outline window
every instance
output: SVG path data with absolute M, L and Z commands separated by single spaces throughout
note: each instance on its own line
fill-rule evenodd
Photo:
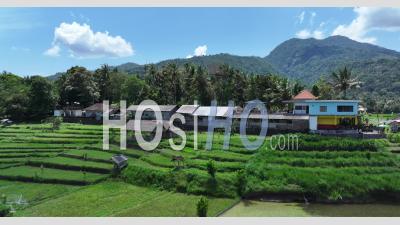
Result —
M 296 105 L 295 108 L 295 110 L 306 110 L 307 108 L 307 106 L 301 105 Z
M 320 106 L 320 112 L 327 112 L 327 106 Z
M 337 106 L 337 112 L 353 112 L 353 106 L 339 106 L 341 105 Z

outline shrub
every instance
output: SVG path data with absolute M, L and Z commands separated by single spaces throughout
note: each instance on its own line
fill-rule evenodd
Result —
M 0 217 L 4 217 L 9 215 L 10 213 L 10 208 L 4 204 L 2 203 L 0 203 Z
M 215 178 L 216 168 L 213 160 L 209 160 L 207 164 L 207 171 L 210 175 L 211 177 Z
M 400 133 L 390 133 L 386 135 L 388 136 L 387 137 L 390 142 L 395 143 L 400 143 Z
M 240 196 L 242 196 L 245 191 L 246 185 L 246 181 L 245 172 L 244 170 L 240 170 L 237 174 L 237 180 L 236 184 L 237 188 L 237 194 Z
M 197 203 L 197 215 L 200 217 L 205 217 L 207 216 L 208 206 L 208 199 L 205 197 L 201 197 Z

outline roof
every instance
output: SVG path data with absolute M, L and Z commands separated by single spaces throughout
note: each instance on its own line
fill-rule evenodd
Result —
M 302 91 L 291 99 L 294 100 L 314 100 L 318 98 L 314 96 L 311 92 L 307 90 L 304 90 Z
M 129 120 L 127 124 L 127 130 L 138 131 L 148 132 L 152 132 L 156 129 L 157 123 L 157 121 L 155 120 L 139 120 L 141 124 L 140 128 L 135 126 L 135 120 Z M 169 121 L 163 120 L 161 123 L 163 124 L 163 128 L 165 129 L 169 129 Z
M 200 116 L 211 116 L 211 106 L 201 106 L 197 108 L 197 109 L 193 114 L 193 115 Z M 230 107 L 227 106 L 217 106 L 217 111 L 216 116 L 219 117 L 227 117 L 228 115 L 228 111 Z M 232 107 L 231 107 L 233 110 L 236 108 Z
M 358 103 L 362 101 L 358 100 L 322 100 L 316 99 L 318 100 L 291 100 L 283 101 L 283 103 L 333 103 L 337 102 L 338 103 Z
M 102 112 L 103 110 L 103 103 L 98 103 L 94 104 L 84 109 L 86 111 L 97 111 Z
M 178 106 L 174 105 L 158 105 L 158 108 L 159 106 L 161 112 L 166 111 L 172 111 Z M 133 105 L 129 106 L 127 110 L 130 111 L 137 111 L 137 110 L 139 106 L 140 105 Z M 149 106 L 153 106 L 151 105 L 146 105 Z
M 175 112 L 179 113 L 184 114 L 193 114 L 199 106 L 200 105 L 183 105 Z
M 332 102 L 347 103 L 358 103 L 362 101 L 359 100 L 306 100 L 303 102 L 312 103 L 328 102 Z
M 117 155 L 115 155 L 110 158 L 114 161 L 112 162 L 119 163 L 123 162 L 129 159 L 125 156 L 121 154 Z
M 396 123 L 400 123 L 400 118 L 398 119 L 388 121 L 388 124 Z
M 308 120 L 310 116 L 306 115 L 302 115 L 286 114 L 271 114 L 263 115 L 259 113 L 251 113 L 250 115 L 249 113 L 248 119 L 261 119 L 266 118 L 269 120 Z M 241 115 L 242 114 L 237 114 L 239 115 L 235 115 L 234 118 L 238 118 L 236 119 L 243 118 Z

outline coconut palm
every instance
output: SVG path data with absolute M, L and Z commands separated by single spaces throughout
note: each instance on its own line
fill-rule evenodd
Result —
M 344 69 L 339 69 L 338 73 L 334 72 L 333 72 L 331 76 L 332 80 L 332 86 L 339 92 L 343 93 L 344 100 L 347 96 L 347 90 L 354 88 L 359 88 L 362 83 L 356 78 L 352 78 L 352 74 L 350 70 L 348 70 L 346 66 Z

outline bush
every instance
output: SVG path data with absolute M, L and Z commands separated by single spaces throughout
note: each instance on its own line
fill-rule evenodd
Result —
M 387 133 L 387 137 L 389 141 L 389 142 L 396 143 L 400 143 L 400 133 L 389 133 L 388 135 Z
M 216 168 L 213 160 L 209 160 L 207 164 L 207 171 L 210 175 L 211 177 L 215 178 Z
M 4 204 L 2 203 L 0 203 L 0 217 L 4 217 L 10 215 L 10 208 Z
M 197 215 L 200 217 L 207 217 L 208 205 L 208 199 L 205 197 L 201 197 L 197 203 Z
M 237 184 L 236 182 L 237 189 L 237 194 L 240 196 L 242 196 L 245 191 L 246 185 L 246 181 L 245 172 L 244 170 L 240 170 L 237 174 Z

